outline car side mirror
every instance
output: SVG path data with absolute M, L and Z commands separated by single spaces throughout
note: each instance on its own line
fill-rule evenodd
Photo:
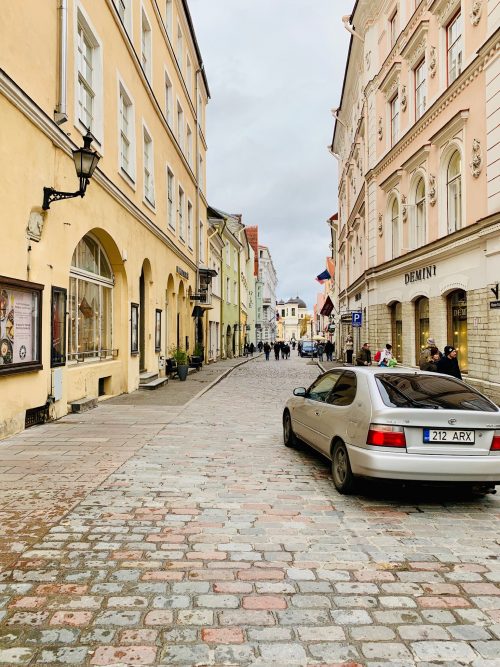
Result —
M 293 394 L 294 396 L 305 397 L 307 392 L 305 388 L 301 387 L 297 388 L 296 387 L 293 391 Z

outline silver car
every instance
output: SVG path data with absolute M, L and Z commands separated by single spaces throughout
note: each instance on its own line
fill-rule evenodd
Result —
M 321 374 L 308 389 L 298 388 L 287 402 L 283 414 L 284 444 L 290 448 L 300 440 L 313 447 L 331 460 L 333 480 L 338 492 L 346 494 L 354 491 L 359 478 L 373 478 L 435 482 L 461 482 L 487 490 L 500 483 L 500 409 L 486 397 L 465 383 L 450 376 L 405 368 L 359 367 L 340 367 Z

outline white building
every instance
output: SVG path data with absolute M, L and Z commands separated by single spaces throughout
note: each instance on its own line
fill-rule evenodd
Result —
M 295 340 L 298 341 L 304 337 L 311 338 L 315 333 L 312 317 L 308 312 L 306 303 L 297 296 L 285 302 L 281 300 L 277 304 L 279 339 L 288 342 Z M 306 320 L 306 325 L 303 320 Z
M 278 282 L 277 276 L 269 249 L 265 246 L 259 245 L 259 280 L 262 293 L 262 313 L 257 313 L 257 343 L 259 340 L 271 342 L 275 340 L 277 331 L 276 326 L 276 290 Z M 258 333 L 260 329 L 260 337 Z

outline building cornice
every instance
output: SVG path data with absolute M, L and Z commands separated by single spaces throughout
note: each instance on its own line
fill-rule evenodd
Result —
M 55 123 L 8 75 L 4 70 L 0 68 L 0 91 L 11 104 L 19 111 L 50 140 L 53 145 L 61 150 L 71 159 L 73 151 L 78 147 Z M 174 254 L 194 271 L 197 270 L 196 263 L 176 246 L 170 237 L 166 234 L 147 216 L 108 178 L 104 172 L 98 168 L 94 171 L 93 182 L 97 183 L 139 222 L 168 247 Z

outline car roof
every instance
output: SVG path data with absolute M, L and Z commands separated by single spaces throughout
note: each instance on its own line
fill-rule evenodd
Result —
M 387 374 L 399 374 L 403 373 L 406 374 L 410 373 L 416 375 L 432 375 L 430 376 L 443 375 L 438 373 L 429 371 L 423 371 L 417 368 L 402 366 L 390 367 L 376 366 L 372 367 L 362 366 L 337 366 L 326 371 L 325 372 L 342 370 L 345 371 L 353 371 L 360 374 L 372 375 L 380 373 Z

